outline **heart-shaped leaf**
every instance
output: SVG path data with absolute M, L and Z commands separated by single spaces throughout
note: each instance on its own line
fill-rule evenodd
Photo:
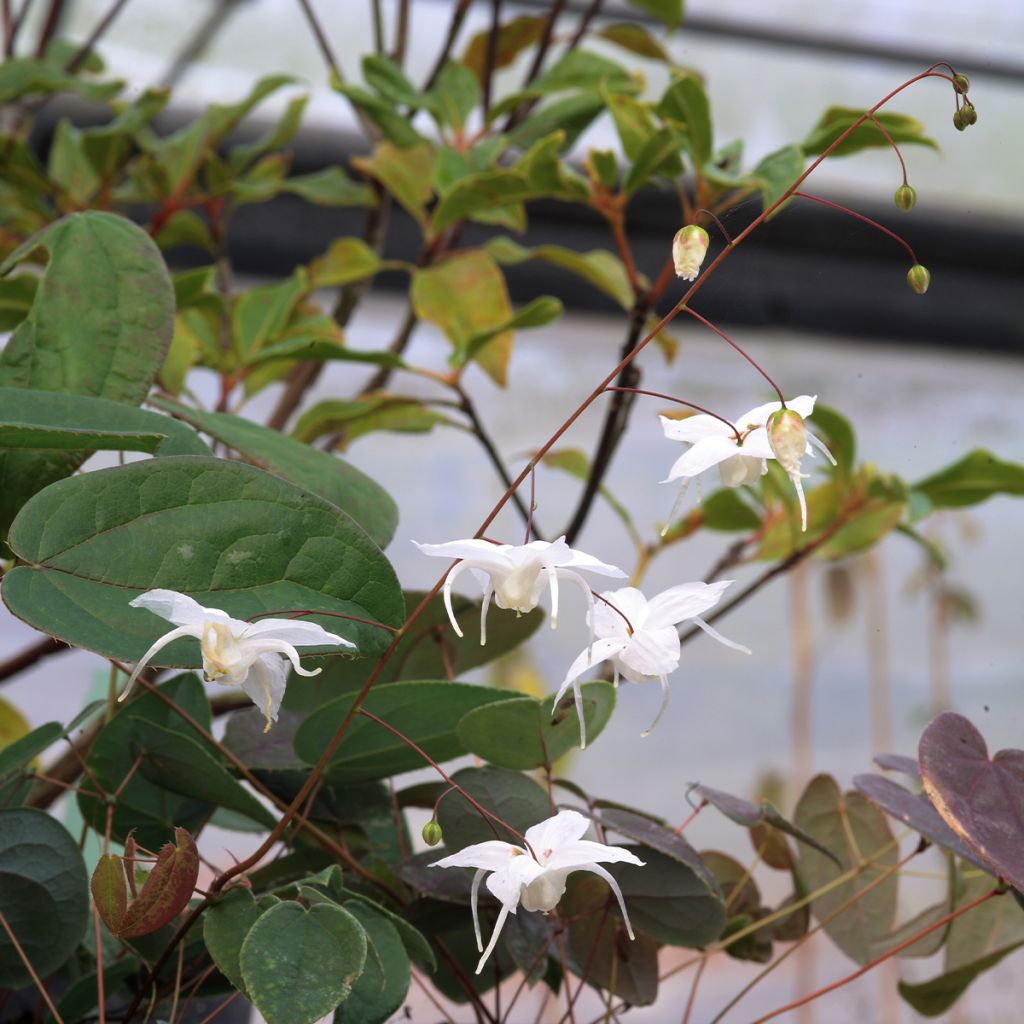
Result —
M 188 904 L 198 877 L 199 865 L 198 851 L 190 834 L 184 828 L 175 828 L 175 843 L 167 843 L 160 850 L 155 863 L 138 895 L 129 905 L 113 932 L 121 939 L 149 934 L 169 923 Z
M 984 738 L 968 719 L 953 712 L 945 712 L 932 721 L 922 735 L 919 745 L 919 760 L 924 788 L 941 817 L 967 844 L 981 860 L 1019 890 L 1024 890 L 1024 751 L 1017 749 L 1000 750 L 990 759 Z
M 13 524 L 8 542 L 23 562 L 4 576 L 3 600 L 18 617 L 66 642 L 127 661 L 136 661 L 169 626 L 163 619 L 128 603 L 142 591 L 158 587 L 185 592 L 204 605 L 221 608 L 240 620 L 261 613 L 306 609 L 356 616 L 398 627 L 403 617 L 403 600 L 392 568 L 377 547 L 351 519 L 328 502 L 273 475 L 243 464 L 195 456 L 151 460 L 81 475 L 58 482 L 31 499 Z M 308 618 L 356 643 L 361 654 L 377 653 L 388 643 L 387 631 L 338 617 Z M 201 665 L 197 641 L 184 638 L 161 650 L 156 663 L 192 668 Z

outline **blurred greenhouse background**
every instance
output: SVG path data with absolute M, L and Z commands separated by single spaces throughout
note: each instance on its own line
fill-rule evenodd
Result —
M 826 104 L 868 105 L 935 60 L 947 60 L 969 75 L 980 119 L 966 139 L 952 128 L 948 92 L 927 84 L 900 97 L 894 108 L 922 119 L 939 148 L 909 147 L 905 154 L 919 205 L 909 217 L 891 205 L 900 167 L 887 148 L 829 162 L 814 176 L 814 190 L 902 230 L 932 271 L 933 287 L 924 300 L 905 289 L 903 252 L 862 225 L 822 208 L 794 207 L 772 222 L 701 295 L 701 312 L 730 330 L 791 394 L 810 393 L 854 420 L 860 457 L 913 482 L 977 446 L 1010 460 L 1024 460 L 1024 7 L 1018 0 L 870 0 L 856 4 L 817 0 L 689 0 L 681 29 L 658 37 L 675 60 L 704 74 L 720 143 L 742 136 L 748 164 L 807 133 Z M 992 748 L 1021 744 L 1024 702 L 1021 673 L 1021 506 L 1005 496 L 943 519 L 931 538 L 949 550 L 950 570 L 944 582 L 929 576 L 919 547 L 895 534 L 872 554 L 782 579 L 719 626 L 755 651 L 753 660 L 699 638 L 686 647 L 667 713 L 648 740 L 635 742 L 657 707 L 656 688 L 626 687 L 605 738 L 564 770 L 623 803 L 642 791 L 649 809 L 681 822 L 688 783 L 697 781 L 743 795 L 771 789 L 771 777 L 829 771 L 847 785 L 873 749 L 911 754 L 932 708 L 948 701 L 982 727 Z M 175 99 L 162 120 L 170 126 L 209 102 L 238 99 L 263 73 L 291 73 L 311 99 L 295 148 L 297 170 L 312 171 L 367 148 L 350 106 L 328 87 L 322 55 L 296 0 L 128 0 L 99 46 L 110 72 L 141 88 L 173 83 Z M 542 285 L 568 304 L 565 318 L 519 338 L 508 393 L 477 374 L 474 383 L 492 435 L 515 471 L 609 367 L 620 342 L 621 322 L 568 278 L 547 270 Z M 378 433 L 356 441 L 345 457 L 406 498 L 405 517 L 388 552 L 406 586 L 430 586 L 437 570 L 410 544 L 469 535 L 503 489 L 470 437 L 441 429 L 411 445 L 401 434 Z M 285 197 L 240 213 L 232 241 L 235 265 L 254 278 L 274 278 L 325 249 L 332 237 L 359 232 L 357 212 L 314 208 Z M 644 355 L 645 387 L 689 396 L 728 415 L 764 400 L 762 383 L 725 345 L 695 324 L 675 328 L 682 347 L 671 366 L 655 351 Z M 659 484 L 677 452 L 662 438 L 653 405 L 639 408 L 607 481 L 645 528 L 667 517 L 675 487 Z M 345 76 L 358 81 L 360 56 L 373 48 L 372 4 L 361 0 L 311 0 Z M 87 664 L 106 679 L 103 660 L 77 652 L 43 662 L 3 692 L 36 723 L 47 720 L 55 700 L 53 684 Z M 885 1024 L 917 1019 L 893 994 L 893 977 L 882 972 L 851 986 L 800 1022 L 865 1020 L 885 989 Z M 406 71 L 416 82 L 426 77 L 451 21 L 450 0 L 413 0 Z M 641 269 L 660 266 L 674 231 L 675 203 L 652 192 L 629 212 Z M 947 1018 L 973 1024 L 1018 1019 L 1024 984 L 1007 968 Z M 704 576 L 730 538 L 704 534 L 659 560 L 648 579 L 653 589 Z M 348 329 L 349 345 L 379 346 L 393 335 L 404 311 L 399 294 L 377 289 Z M 523 686 L 552 689 L 578 641 L 565 630 L 536 645 L 532 662 L 507 667 Z M 532 218 L 527 240 L 552 239 L 582 250 L 605 244 L 596 226 L 547 203 Z M 63 35 L 82 41 L 111 6 L 98 0 L 38 1 L 28 15 L 40 19 L 57 7 Z M 594 511 L 580 546 L 631 566 L 633 545 L 605 504 Z M 544 524 L 567 520 L 579 484 L 548 470 L 538 476 L 538 521 Z M 707 810 L 686 834 L 698 848 L 720 847 L 749 860 L 743 836 Z M 698 1012 L 710 1015 L 755 965 L 715 963 L 707 975 Z M 351 394 L 365 375 L 349 364 L 329 364 L 306 401 Z M 443 368 L 448 349 L 438 331 L 423 325 L 409 349 L 425 364 Z M 472 3 L 454 52 L 490 23 L 487 3 Z M 16 652 L 33 638 L 32 630 L 3 617 L 0 650 Z M 566 443 L 589 451 L 600 423 L 600 409 L 586 414 Z M 540 271 L 509 271 L 513 299 L 536 295 Z M 617 145 L 611 127 L 602 120 L 581 139 L 579 150 Z M 789 995 L 794 976 L 783 971 L 757 998 L 772 1006 Z M 276 384 L 244 409 L 264 421 L 281 398 Z M 631 58 L 656 93 L 668 78 L 662 63 Z M 282 92 L 244 126 L 253 135 L 287 103 Z M 386 251 L 400 252 L 410 236 L 410 224 L 395 217 Z M 636 20 L 637 7 L 607 0 L 600 18 Z M 842 959 L 830 952 L 818 963 L 819 984 L 840 973 Z M 381 4 L 386 38 L 392 34 L 399 4 Z M 213 397 L 214 376 L 198 370 L 193 388 Z M 630 1013 L 638 1022 L 663 1020 L 664 1006 Z M 59 699 L 75 708 L 86 694 L 66 686 Z M 61 113 L 87 117 L 88 110 L 53 105 L 48 124 Z M 522 526 L 508 513 L 498 525 L 514 539 Z M 225 832 L 223 846 L 241 856 L 245 843 Z M 545 6 L 507 2 L 504 16 Z M 589 5 L 569 0 L 566 19 Z M 518 81 L 519 64 L 497 78 Z M 421 1005 L 412 1019 L 433 1020 Z

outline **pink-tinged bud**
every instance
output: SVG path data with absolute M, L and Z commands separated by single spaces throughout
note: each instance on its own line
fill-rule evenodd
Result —
M 897 208 L 905 212 L 912 210 L 916 204 L 916 191 L 910 184 L 903 184 L 895 191 L 894 201 Z
M 441 842 L 443 835 L 441 827 L 436 820 L 431 820 L 424 825 L 422 831 L 422 838 L 427 845 L 433 847 L 437 845 Z
M 688 281 L 695 280 L 705 257 L 710 241 L 707 231 L 700 226 L 691 224 L 684 227 L 676 233 L 672 246 L 672 254 L 676 275 Z
M 801 481 L 800 463 L 807 449 L 807 431 L 804 419 L 794 409 L 784 408 L 776 411 L 769 416 L 766 426 L 769 444 L 779 464 L 792 481 L 796 489 L 800 505 L 802 530 L 807 531 L 807 509 Z
M 920 264 L 914 264 L 907 273 L 907 282 L 911 289 L 918 294 L 923 294 L 927 292 L 930 284 L 930 274 L 926 267 Z

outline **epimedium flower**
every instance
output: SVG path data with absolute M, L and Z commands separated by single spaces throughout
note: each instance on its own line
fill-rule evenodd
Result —
M 546 584 L 551 594 L 551 627 L 556 629 L 559 604 L 558 580 L 570 581 L 584 593 L 589 609 L 593 608 L 592 591 L 578 570 L 613 577 L 626 577 L 624 571 L 568 546 L 563 535 L 554 542 L 536 541 L 520 545 L 500 544 L 481 539 L 458 540 L 437 544 L 413 543 L 426 555 L 461 560 L 449 571 L 444 585 L 443 598 L 450 622 L 457 636 L 463 636 L 452 607 L 451 596 L 453 583 L 464 571 L 470 570 L 483 589 L 480 635 L 482 646 L 486 641 L 486 616 L 492 596 L 499 608 L 525 613 L 536 607 Z
M 525 847 L 497 840 L 472 845 L 435 862 L 432 867 L 476 867 L 471 892 L 471 908 L 478 950 L 483 952 L 475 971 L 479 974 L 494 948 L 509 913 L 516 914 L 520 905 L 527 911 L 551 912 L 565 893 L 567 875 L 574 871 L 583 870 L 599 875 L 616 895 L 630 940 L 634 938 L 621 890 L 614 877 L 598 863 L 618 862 L 643 866 L 644 862 L 626 849 L 582 839 L 590 824 L 587 818 L 574 810 L 563 810 L 525 831 Z M 483 947 L 478 910 L 479 887 L 485 875 L 487 887 L 502 905 L 487 947 Z
M 683 480 L 676 508 L 691 480 L 717 464 L 722 484 L 732 487 L 753 484 L 767 469 L 767 460 L 779 458 L 769 436 L 768 422 L 772 415 L 784 409 L 781 402 L 771 402 L 753 408 L 732 422 L 706 414 L 694 415 L 681 420 L 660 416 L 665 437 L 691 445 L 674 463 L 665 482 Z M 795 414 L 802 423 L 813 412 L 816 396 L 801 395 L 785 402 L 785 409 Z M 835 466 L 835 460 L 821 441 L 805 429 L 803 450 L 796 454 L 797 466 L 803 454 L 814 454 L 813 448 L 817 446 Z M 792 464 L 792 430 L 788 430 L 787 460 Z M 796 484 L 797 479 L 787 466 L 782 466 Z M 791 427 L 795 421 L 792 417 L 786 417 Z M 797 487 L 802 506 L 802 488 Z
M 301 667 L 296 646 L 340 645 L 354 649 L 355 644 L 314 624 L 293 619 L 266 618 L 250 622 L 233 618 L 220 609 L 204 607 L 187 595 L 166 589 L 154 589 L 140 595 L 130 602 L 131 606 L 146 609 L 174 624 L 175 628 L 160 637 L 141 658 L 131 675 L 120 700 L 127 696 L 140 672 L 161 649 L 180 637 L 193 637 L 200 640 L 204 679 L 226 685 L 240 686 L 266 717 L 266 732 L 277 719 L 286 684 L 289 664 L 299 675 L 310 676 L 318 675 L 321 669 L 308 670 Z
M 701 582 L 684 583 L 668 589 L 648 600 L 638 588 L 629 587 L 601 594 L 601 602 L 594 607 L 592 627 L 595 637 L 592 649 L 584 650 L 572 663 L 553 702 L 556 707 L 568 688 L 572 685 L 580 727 L 581 748 L 586 746 L 585 725 L 579 679 L 591 666 L 610 660 L 614 671 L 614 685 L 618 685 L 620 677 L 635 683 L 659 681 L 662 691 L 662 702 L 650 727 L 640 735 L 646 736 L 654 729 L 666 708 L 669 697 L 667 676 L 679 666 L 681 646 L 677 627 L 684 621 L 690 621 L 720 643 L 747 654 L 752 653 L 748 648 L 725 638 L 699 616 L 717 604 L 725 590 L 733 581 L 725 580 L 709 584 Z
M 709 245 L 709 237 L 707 231 L 698 225 L 690 224 L 680 229 L 674 237 L 672 245 L 672 254 L 676 276 L 692 282 L 698 275 Z

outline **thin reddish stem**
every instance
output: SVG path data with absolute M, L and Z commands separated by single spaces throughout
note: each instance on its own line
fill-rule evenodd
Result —
M 696 818 L 704 807 L 707 805 L 707 801 L 702 801 L 697 807 L 693 809 L 692 813 L 684 819 L 682 823 L 674 830 L 676 835 L 680 835 Z
M 743 441 L 738 429 L 734 424 L 722 416 L 700 405 L 667 394 L 645 389 L 616 386 L 609 386 L 605 390 L 609 392 L 619 391 L 643 395 L 683 405 L 704 414 L 711 416 L 730 428 L 739 444 Z
M 747 352 L 720 329 L 687 305 L 683 310 L 692 316 L 725 341 L 747 361 L 771 386 L 775 390 L 782 405 L 785 409 L 785 399 L 782 391 L 773 379 Z M 799 194 L 794 191 L 794 195 Z
M 795 191 L 791 194 L 795 198 L 804 198 L 815 202 L 848 215 L 867 224 L 893 239 L 903 246 L 909 255 L 913 264 L 919 263 L 911 246 L 901 236 L 870 218 L 840 204 L 813 194 Z
M 50 996 L 24 951 L 19 941 L 8 923 L 4 914 L 0 910 L 0 924 L 25 967 L 50 1012 L 57 1024 L 64 1024 Z
M 729 233 L 720 219 L 715 213 L 705 208 L 701 208 L 695 211 L 696 214 L 704 214 L 711 218 L 717 226 L 729 245 L 733 245 L 733 241 Z
M 824 995 L 848 984 L 938 929 L 996 895 L 1000 895 L 1006 891 L 996 888 L 952 912 L 903 941 L 848 975 L 805 996 L 756 1019 L 752 1024 L 761 1024 L 807 1004 Z
M 908 185 L 908 178 L 906 165 L 902 153 L 890 134 L 873 114 L 870 119 L 876 127 L 887 140 L 899 159 L 901 167 L 904 185 Z
M 631 637 L 636 632 L 630 620 L 621 609 L 608 599 L 591 588 L 591 595 L 596 598 L 615 612 L 623 621 L 626 625 Z

